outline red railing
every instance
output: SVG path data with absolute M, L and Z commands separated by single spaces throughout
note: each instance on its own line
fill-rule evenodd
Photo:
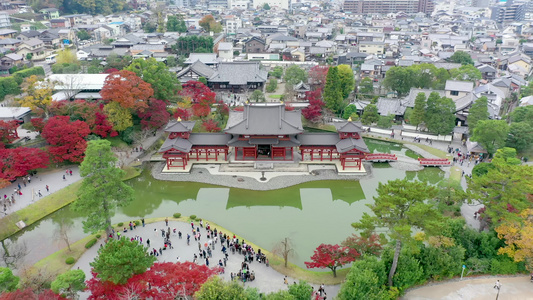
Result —
M 370 160 L 374 160 L 397 161 L 398 157 L 394 154 L 380 153 L 370 153 L 372 154 L 367 154 L 364 159 L 368 161 Z

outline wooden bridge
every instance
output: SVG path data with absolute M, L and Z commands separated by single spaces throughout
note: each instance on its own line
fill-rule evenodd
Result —
M 447 159 L 441 158 L 418 158 L 420 165 L 427 166 L 451 166 L 451 162 Z
M 381 153 L 369 153 L 371 154 L 366 154 L 364 160 L 369 161 L 378 162 L 382 162 L 397 161 L 398 159 L 396 155 L 395 154 Z

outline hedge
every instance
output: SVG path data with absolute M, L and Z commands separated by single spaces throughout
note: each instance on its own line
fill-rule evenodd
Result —
M 97 243 L 97 239 L 95 238 L 86 243 L 85 248 L 88 249 L 92 247 L 93 245 Z
M 13 76 L 19 85 L 23 82 L 23 79 L 29 77 L 33 75 L 36 75 L 45 76 L 45 72 L 43 68 L 39 66 L 40 67 L 34 67 L 15 72 Z
M 66 264 L 70 265 L 75 263 L 75 259 L 72 257 L 68 257 L 65 261 Z
M 181 217 L 181 213 L 174 213 L 173 215 L 174 219 L 175 217 L 176 219 Z
M 4 99 L 6 95 L 15 95 L 20 94 L 21 90 L 20 90 L 19 86 L 24 80 L 24 78 L 34 75 L 44 76 L 45 72 L 43 68 L 39 66 L 40 67 L 34 67 L 22 70 L 15 72 L 12 76 L 0 78 L 0 101 Z

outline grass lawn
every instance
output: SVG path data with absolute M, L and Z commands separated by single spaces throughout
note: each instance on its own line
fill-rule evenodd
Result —
M 0 240 L 3 240 L 20 231 L 20 230 L 15 223 L 21 220 L 28 226 L 38 221 L 52 213 L 66 206 L 75 200 L 77 192 L 81 185 L 82 181 L 80 180 L 50 195 L 46 196 L 40 200 L 20 210 L 10 214 L 0 220 Z M 141 172 L 136 168 L 128 167 L 125 169 L 126 174 L 123 180 L 127 180 L 138 176 Z
M 450 179 L 456 181 L 460 183 L 461 181 L 462 175 L 462 171 L 459 167 L 455 166 L 452 166 L 450 169 Z
M 276 94 L 274 95 L 270 95 L 267 97 L 274 99 L 281 99 L 282 96 L 283 98 L 283 95 L 280 95 Z

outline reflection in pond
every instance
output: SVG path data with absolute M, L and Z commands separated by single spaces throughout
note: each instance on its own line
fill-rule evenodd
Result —
M 275 243 L 286 237 L 292 238 L 297 257 L 292 261 L 298 265 L 304 267 L 303 262 L 309 258 L 320 243 L 337 244 L 354 232 L 351 223 L 359 220 L 364 212 L 369 212 L 369 208 L 364 204 L 372 203 L 378 183 L 390 180 L 405 178 L 421 180 L 434 184 L 444 178 L 444 172 L 437 168 L 428 168 L 418 172 L 407 172 L 391 168 L 386 164 L 376 164 L 372 178 L 356 181 L 318 181 L 305 183 L 287 188 L 269 191 L 254 191 L 223 187 L 199 183 L 158 181 L 152 178 L 148 169 L 140 176 L 129 181 L 135 191 L 136 198 L 131 205 L 119 209 L 113 219 L 114 223 L 142 218 L 165 217 L 178 212 L 185 216 L 196 215 L 216 223 L 267 249 L 271 249 Z M 54 234 L 59 226 L 60 220 L 72 222 L 72 227 L 69 233 L 72 240 L 77 240 L 85 236 L 81 228 L 82 218 L 66 207 L 30 227 L 12 239 L 29 245 L 30 252 L 25 259 L 28 265 L 66 246 L 61 241 L 57 242 Z

